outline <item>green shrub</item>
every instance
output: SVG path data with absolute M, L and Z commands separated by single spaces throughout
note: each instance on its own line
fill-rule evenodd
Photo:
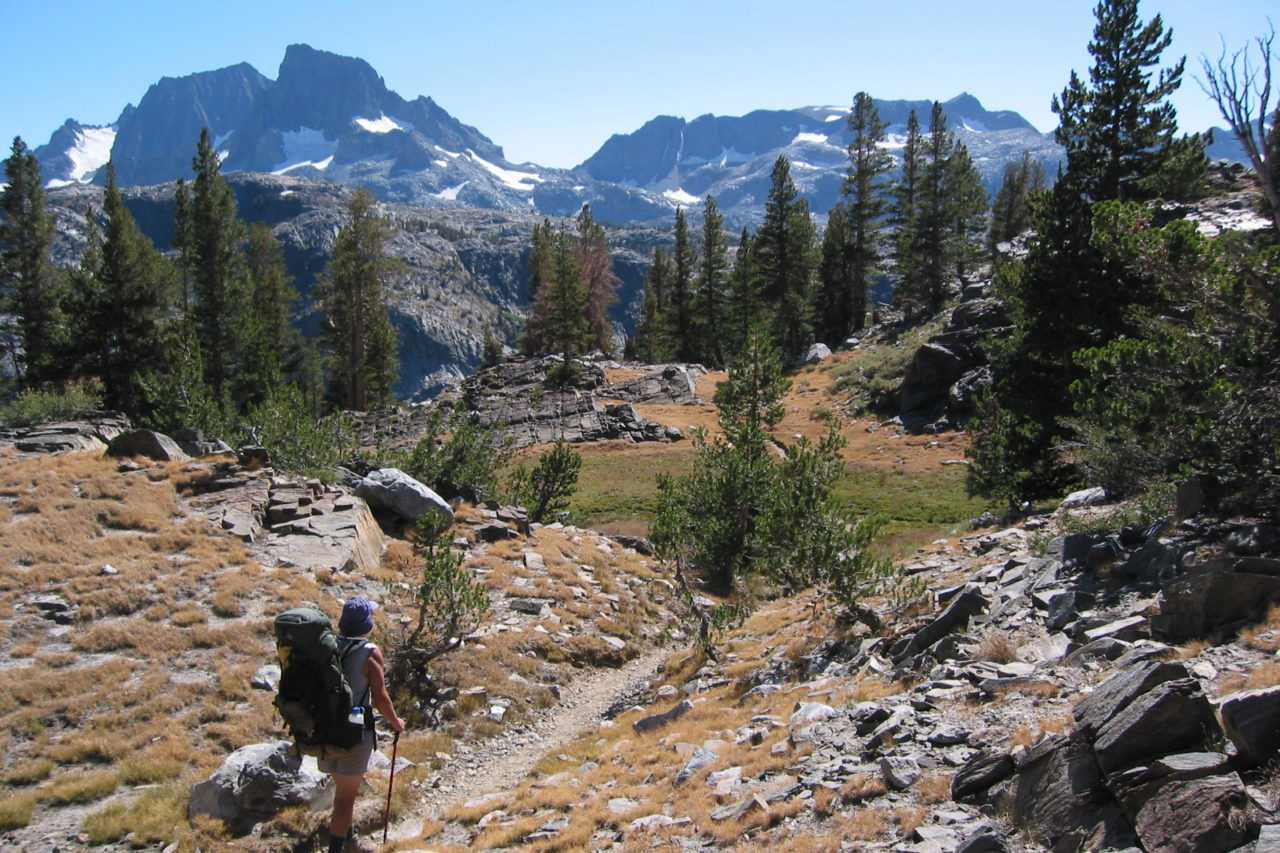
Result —
M 288 385 L 273 391 L 261 404 L 252 408 L 239 419 L 236 431 L 239 442 L 262 445 L 269 451 L 273 465 L 284 469 L 307 473 L 334 468 L 353 452 L 356 444 L 354 424 L 345 412 L 318 418 L 313 415 L 296 386 Z
M 0 407 L 0 426 L 13 427 L 73 419 L 101 408 L 101 383 L 93 380 L 81 382 L 73 382 L 61 390 L 53 391 L 28 390 L 23 392 L 12 402 Z
M 480 425 L 466 412 L 437 408 L 432 412 L 423 436 L 411 452 L 396 459 L 398 467 L 419 481 L 429 486 L 447 499 L 458 497 L 477 501 L 496 494 L 498 472 L 509 460 L 511 453 L 509 444 L 498 437 L 492 429 Z
M 516 502 L 527 509 L 533 522 L 542 523 L 568 509 L 570 497 L 576 489 L 578 478 L 582 465 L 582 457 L 563 440 L 559 438 L 551 450 L 541 455 L 531 472 L 521 464 L 512 474 L 511 491 Z

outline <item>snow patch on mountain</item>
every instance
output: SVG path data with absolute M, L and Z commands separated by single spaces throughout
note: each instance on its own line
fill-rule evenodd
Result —
M 717 157 L 706 158 L 694 156 L 690 156 L 679 161 L 679 165 L 687 167 L 694 167 L 711 164 L 722 167 L 730 165 L 748 163 L 755 159 L 756 154 L 740 152 L 733 148 L 722 148 L 721 154 Z
M 524 192 L 531 192 L 535 189 L 534 184 L 545 182 L 544 178 L 536 174 L 504 169 L 483 159 L 468 148 L 466 154 L 473 162 L 491 174 L 507 187 Z
M 431 194 L 435 197 L 443 200 L 456 201 L 458 194 L 470 181 L 465 181 L 455 186 L 447 188 L 439 192 Z
M 386 115 L 382 115 L 376 119 L 370 119 L 362 117 L 353 118 L 353 123 L 368 132 L 378 134 L 383 134 L 398 130 L 403 131 L 410 131 L 414 128 L 412 124 Z
M 299 130 L 282 132 L 281 136 L 284 159 L 271 170 L 273 174 L 284 174 L 294 169 L 309 166 L 323 170 L 332 163 L 337 147 L 337 141 L 326 139 L 322 130 L 304 127 Z
M 115 128 L 110 126 L 99 128 L 86 127 L 82 130 L 75 146 L 68 153 L 73 165 L 70 180 L 81 182 L 89 180 L 96 171 L 106 165 L 110 158 L 112 149 L 117 133 Z
M 881 141 L 876 144 L 878 148 L 889 150 L 900 150 L 904 148 L 906 144 L 906 135 L 890 133 Z
M 663 197 L 678 205 L 695 205 L 701 202 L 699 198 L 686 192 L 681 188 L 673 190 L 667 190 L 662 193 Z
M 811 143 L 828 144 L 828 139 L 825 134 L 801 132 L 792 140 L 792 145 L 806 142 Z

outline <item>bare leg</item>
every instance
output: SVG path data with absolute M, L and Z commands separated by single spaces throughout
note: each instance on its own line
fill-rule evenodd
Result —
M 333 774 L 336 789 L 333 809 L 330 824 L 330 833 L 335 836 L 341 836 L 345 837 L 351 825 L 355 800 L 364 775 L 347 775 Z

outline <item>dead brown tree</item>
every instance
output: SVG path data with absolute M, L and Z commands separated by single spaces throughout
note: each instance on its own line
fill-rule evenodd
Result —
M 1214 63 L 1202 55 L 1201 62 L 1204 78 L 1198 81 L 1205 92 L 1215 102 L 1233 134 L 1243 147 L 1258 178 L 1270 209 L 1273 228 L 1280 240 L 1280 188 L 1277 184 L 1277 159 L 1280 155 L 1280 97 L 1275 108 L 1271 106 L 1273 67 L 1277 58 L 1274 52 L 1275 28 L 1271 25 L 1267 34 L 1254 38 L 1259 55 L 1255 63 L 1247 47 L 1228 53 L 1224 42 L 1222 53 Z

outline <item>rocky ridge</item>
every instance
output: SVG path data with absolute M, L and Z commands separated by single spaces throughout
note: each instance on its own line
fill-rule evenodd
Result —
M 1195 609 L 1194 635 L 1226 636 L 1255 620 L 1280 593 L 1254 594 L 1259 577 L 1273 582 L 1278 561 L 1256 554 L 1275 539 L 1268 526 L 1242 521 L 1225 527 L 1203 519 L 1111 534 L 1054 534 L 1074 512 L 1098 513 L 1086 507 L 1011 528 L 985 530 L 933 549 L 904 569 L 933 585 L 934 612 L 896 623 L 885 637 L 868 633 L 823 641 L 802 657 L 789 650 L 797 637 L 818 638 L 825 632 L 812 621 L 794 633 L 755 633 L 751 623 L 725 640 L 727 648 L 762 648 L 758 658 L 734 653 L 676 682 L 659 675 L 641 704 L 581 735 L 580 748 L 602 756 L 584 763 L 562 756 L 562 774 L 530 778 L 522 789 L 477 797 L 462 806 L 472 828 L 460 843 L 477 844 L 495 827 L 530 827 L 514 842 L 516 850 L 550 839 L 583 838 L 573 816 L 535 805 L 540 791 L 570 784 L 576 802 L 607 802 L 607 819 L 590 834 L 590 849 L 625 849 L 658 831 L 685 851 L 720 846 L 732 835 L 741 849 L 772 849 L 798 838 L 845 837 L 866 850 L 924 853 L 1125 848 L 1152 851 L 1264 850 L 1277 838 L 1276 792 L 1268 763 L 1275 756 L 1278 686 L 1245 691 L 1250 674 L 1273 667 L 1280 627 L 1270 621 L 1243 643 L 1204 643 L 1176 648 L 1193 624 L 1163 617 Z M 631 792 L 620 778 L 631 761 L 650 769 L 649 782 Z M 727 703 L 741 707 L 732 729 L 703 724 Z M 1186 591 L 1187 580 L 1209 576 L 1230 589 Z M 861 836 L 867 815 L 880 815 L 877 830 Z M 874 681 L 886 685 L 878 696 L 865 691 Z

